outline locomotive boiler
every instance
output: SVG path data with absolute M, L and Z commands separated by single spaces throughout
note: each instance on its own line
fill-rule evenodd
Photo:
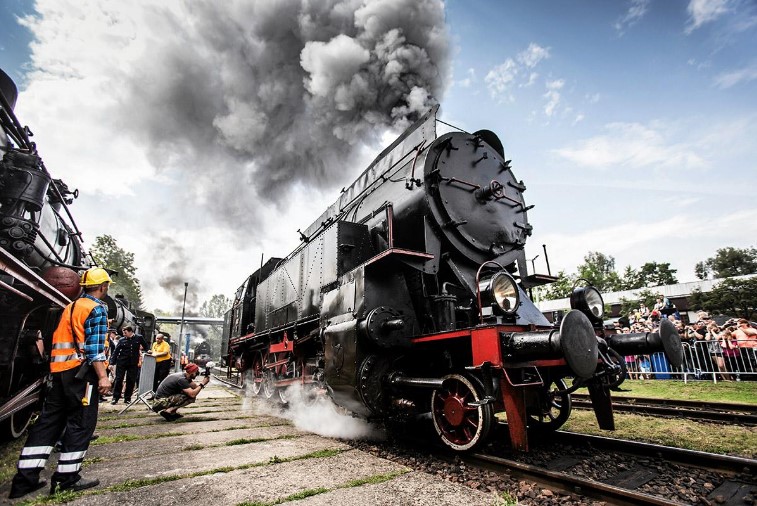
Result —
M 68 207 L 78 195 L 78 190 L 71 191 L 63 181 L 51 177 L 38 152 L 29 128 L 21 125 L 13 110 L 17 96 L 17 89 L 9 76 L 0 70 L 0 210 L 0 437 L 17 437 L 22 434 L 41 402 L 43 378 L 49 372 L 48 359 L 52 335 L 63 308 L 80 292 L 79 273 L 92 265 L 82 246 L 81 236 Z M 106 297 L 111 325 L 117 328 L 131 325 L 151 334 L 155 319 L 151 314 L 132 309 L 124 298 Z
M 223 346 L 229 364 L 248 374 L 251 394 L 288 401 L 287 387 L 294 384 L 329 393 L 334 402 L 358 415 L 370 418 L 404 419 L 429 413 L 441 442 L 456 450 L 470 450 L 485 441 L 499 411 L 505 411 L 513 447 L 527 450 L 527 428 L 553 430 L 564 423 L 570 411 L 570 393 L 581 387 L 588 387 L 601 428 L 614 429 L 609 388 L 623 380 L 624 355 L 665 350 L 673 364 L 680 363 L 681 349 L 674 327 L 665 321 L 659 333 L 607 336 L 602 327 L 603 303 L 599 291 L 589 286 L 577 287 L 571 300 L 573 309 L 556 325 L 548 322 L 527 295 L 528 289 L 556 279 L 528 272 L 524 248 L 531 231 L 523 181 L 517 180 L 496 134 L 486 130 L 470 133 L 455 131 L 436 137 L 436 107 L 386 148 L 319 218 L 300 234 L 301 245 L 285 258 L 272 258 L 247 278 L 237 291 L 226 321 Z

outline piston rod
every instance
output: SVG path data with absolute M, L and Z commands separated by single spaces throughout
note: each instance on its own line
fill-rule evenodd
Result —
M 420 388 L 439 389 L 443 386 L 443 378 L 428 378 L 406 377 L 402 373 L 396 372 L 389 375 L 389 383 L 393 386 L 404 386 Z

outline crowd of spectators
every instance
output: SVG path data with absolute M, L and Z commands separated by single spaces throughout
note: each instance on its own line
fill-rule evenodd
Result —
M 650 310 L 643 302 L 626 317 L 622 317 L 615 323 L 616 331 L 623 333 L 642 333 L 653 332 L 657 330 L 663 317 L 669 319 L 676 327 L 684 348 L 684 361 L 682 372 L 691 373 L 696 377 L 708 376 L 727 381 L 746 379 L 757 380 L 757 327 L 746 319 L 732 318 L 723 320 L 720 325 L 705 311 L 697 311 L 695 321 L 686 324 L 677 309 L 666 297 L 659 296 L 655 304 Z M 650 379 L 654 364 L 648 355 L 641 356 L 627 356 L 625 359 L 630 379 Z

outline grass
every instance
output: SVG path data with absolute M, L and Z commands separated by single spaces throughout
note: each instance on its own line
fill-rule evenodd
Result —
M 310 489 L 306 489 L 272 501 L 265 501 L 247 502 L 241 503 L 236 506 L 274 506 L 288 502 L 302 499 L 336 490 L 356 487 L 368 484 L 379 484 L 390 480 L 405 473 L 409 472 L 409 469 L 402 470 L 384 474 L 376 475 L 355 479 L 331 488 L 321 487 Z
M 10 480 L 16 472 L 16 466 L 21 449 L 23 446 L 26 438 L 24 437 L 16 440 L 0 443 L 0 482 L 5 482 Z
M 645 397 L 678 400 L 691 400 L 707 402 L 728 402 L 750 404 L 757 404 L 757 382 L 752 381 L 732 382 L 719 382 L 715 384 L 711 382 L 699 381 L 692 381 L 686 382 L 674 380 L 626 380 L 620 387 L 631 392 L 612 392 L 613 397 Z
M 225 446 L 232 446 L 260 442 L 269 440 L 269 438 L 265 438 L 259 437 L 261 438 L 242 438 L 231 440 L 225 443 Z
M 296 439 L 302 437 L 301 435 L 297 434 L 286 434 L 281 436 L 271 437 L 243 438 L 231 440 L 227 442 L 220 445 L 210 445 L 213 446 L 232 446 L 241 445 L 266 441 L 282 440 L 291 439 Z
M 757 457 L 757 428 L 708 423 L 681 419 L 668 419 L 632 414 L 615 414 L 616 431 L 604 431 L 599 429 L 593 411 L 573 410 L 563 429 L 576 432 L 646 442 L 695 450 L 753 458 Z
M 614 413 L 616 431 L 604 431 L 599 429 L 593 411 L 574 409 L 562 429 L 576 432 L 678 447 L 687 449 L 753 458 L 757 458 L 757 428 L 737 426 L 674 418 L 665 418 L 634 414 Z M 681 400 L 699 400 L 705 402 L 729 402 L 749 404 L 757 404 L 757 382 L 720 382 L 716 384 L 704 382 L 688 382 L 669 380 L 627 380 L 621 386 L 630 392 L 612 392 L 612 397 L 644 397 Z M 505 420 L 504 413 L 497 413 L 497 418 Z M 586 389 L 580 389 L 578 393 L 586 393 Z
M 499 494 L 494 493 L 493 506 L 517 506 L 518 503 L 517 496 L 516 496 L 509 492 L 503 492 Z

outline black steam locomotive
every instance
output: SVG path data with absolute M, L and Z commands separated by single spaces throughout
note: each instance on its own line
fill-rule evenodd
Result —
M 505 410 L 513 448 L 527 450 L 527 428 L 554 430 L 564 423 L 570 412 L 570 394 L 580 387 L 588 387 L 601 428 L 614 429 L 609 388 L 623 381 L 624 355 L 665 350 L 673 364 L 680 363 L 681 351 L 675 328 L 666 321 L 657 334 L 608 335 L 602 326 L 603 300 L 592 286 L 577 287 L 571 299 L 573 309 L 555 325 L 549 322 L 529 299 L 527 290 L 556 279 L 527 272 L 524 247 L 531 230 L 523 194 L 527 187 L 514 176 L 499 139 L 492 131 L 452 132 L 436 138 L 436 108 L 396 139 L 310 227 L 300 233 L 302 244 L 286 258 L 272 258 L 243 282 L 226 317 L 223 352 L 228 354 L 228 363 L 247 373 L 252 394 L 287 399 L 287 386 L 297 384 L 327 392 L 337 404 L 363 417 L 401 419 L 429 413 L 440 439 L 454 450 L 468 450 L 484 442 L 495 421 L 495 412 Z
M 63 181 L 51 177 L 37 151 L 35 143 L 30 141 L 31 131 L 20 123 L 13 111 L 18 91 L 9 76 L 0 70 L 0 196 L 0 437 L 17 437 L 21 435 L 41 401 L 43 379 L 49 370 L 47 357 L 51 347 L 51 339 L 62 309 L 80 292 L 78 272 L 92 266 L 82 247 L 81 236 L 68 207 L 78 195 L 78 191 L 71 191 Z M 132 310 L 125 298 L 107 297 L 109 319 L 117 329 L 129 324 L 142 329 L 143 335 L 151 335 L 155 320 L 151 314 Z

